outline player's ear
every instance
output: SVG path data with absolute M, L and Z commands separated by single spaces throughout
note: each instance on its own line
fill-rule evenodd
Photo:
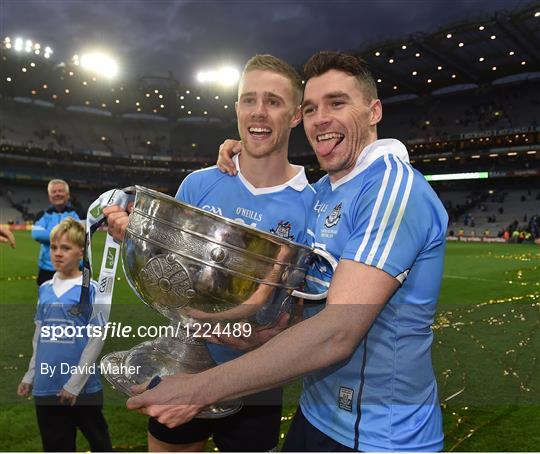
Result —
M 301 121 L 302 119 L 302 113 L 301 106 L 297 106 L 294 113 L 290 123 L 290 127 L 293 128 L 297 126 Z
M 382 118 L 382 105 L 380 99 L 376 99 L 372 101 L 370 108 L 370 125 L 373 126 L 380 122 Z

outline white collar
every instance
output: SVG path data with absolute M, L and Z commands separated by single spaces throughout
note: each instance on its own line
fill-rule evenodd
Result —
M 409 163 L 409 157 L 407 149 L 403 143 L 396 139 L 379 139 L 364 148 L 358 157 L 354 168 L 349 173 L 330 185 L 332 190 L 349 181 L 365 170 L 376 160 L 382 156 L 391 154 L 395 156 L 406 163 Z
M 55 294 L 60 297 L 72 288 L 77 285 L 82 285 L 82 275 L 74 278 L 68 279 L 61 279 L 58 272 L 56 272 L 53 277 L 52 282 L 52 286 Z
M 280 185 L 271 187 L 259 188 L 254 187 L 241 173 L 238 154 L 232 157 L 239 175 L 239 179 L 250 192 L 254 195 L 268 194 L 281 191 L 288 187 L 290 187 L 299 192 L 303 191 L 309 183 L 305 174 L 305 170 L 303 166 L 293 165 L 296 171 L 296 175 L 286 182 Z

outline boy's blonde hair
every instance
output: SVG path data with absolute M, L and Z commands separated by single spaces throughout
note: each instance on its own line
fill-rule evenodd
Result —
M 84 248 L 85 236 L 85 229 L 81 223 L 71 217 L 67 217 L 52 229 L 50 236 L 50 241 L 52 242 L 55 240 L 60 238 L 65 235 L 66 235 L 67 240 L 81 248 Z

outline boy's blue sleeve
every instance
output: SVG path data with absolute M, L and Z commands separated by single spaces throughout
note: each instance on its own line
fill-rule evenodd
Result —
M 41 296 L 41 289 L 39 289 L 38 292 L 38 299 L 36 307 L 36 311 L 34 319 L 34 321 L 38 321 L 43 322 L 43 304 L 40 304 Z

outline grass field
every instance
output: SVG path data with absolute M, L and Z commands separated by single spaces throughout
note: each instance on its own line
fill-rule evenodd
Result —
M 443 408 L 446 451 L 540 451 L 540 381 L 538 377 L 540 344 L 540 248 L 534 245 L 470 244 L 450 243 L 447 248 L 445 272 L 437 319 L 434 327 L 435 337 L 433 356 Z M 16 387 L 25 371 L 30 357 L 36 294 L 35 278 L 38 247 L 27 232 L 16 232 L 17 250 L 0 247 L 0 410 L 0 451 L 40 451 L 41 447 L 32 400 L 16 397 Z M 146 420 L 141 415 L 125 410 L 123 396 L 105 384 L 105 412 L 115 449 L 121 451 L 144 451 L 146 447 Z M 165 325 L 165 320 L 143 305 L 130 291 L 123 275 L 119 271 L 110 320 L 134 325 L 159 323 Z M 300 390 L 299 382 L 287 386 L 283 428 L 284 433 Z M 104 352 L 127 349 L 136 344 L 135 339 L 115 339 L 106 342 Z M 94 242 L 94 262 L 99 264 L 104 235 L 98 233 Z M 87 444 L 81 435 L 78 450 L 87 450 Z

